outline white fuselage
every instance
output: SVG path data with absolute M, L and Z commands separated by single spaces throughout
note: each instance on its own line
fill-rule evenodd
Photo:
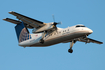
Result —
M 42 38 L 42 34 L 44 33 L 32 34 L 31 35 L 32 39 L 27 40 L 20 43 L 19 42 L 19 46 L 28 47 L 39 47 L 37 46 L 42 47 L 43 47 L 52 45 L 60 43 L 70 42 L 71 41 L 74 39 L 88 35 L 92 33 L 93 31 L 90 29 L 86 27 L 81 27 L 71 26 L 73 27 L 64 28 L 66 29 L 58 28 L 57 31 L 54 31 L 51 33 L 46 34 L 45 38 L 44 36 L 44 41 L 46 42 L 42 43 L 44 44 L 40 43 L 40 39 Z

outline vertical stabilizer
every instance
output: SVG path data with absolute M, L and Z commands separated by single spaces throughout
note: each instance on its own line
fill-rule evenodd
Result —
M 17 24 L 15 27 L 17 38 L 19 43 L 23 41 L 25 41 L 31 39 L 31 36 L 27 31 L 23 23 L 19 23 L 21 24 Z

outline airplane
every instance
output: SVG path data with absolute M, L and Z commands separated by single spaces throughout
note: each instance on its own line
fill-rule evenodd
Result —
M 81 24 L 80 24 L 73 26 L 65 28 L 60 28 L 55 25 L 61 24 L 59 23 L 61 22 L 57 22 L 45 23 L 35 19 L 28 17 L 13 11 L 12 11 L 8 13 L 13 15 L 17 17 L 16 18 L 19 20 L 10 19 L 12 18 L 7 18 L 3 19 L 3 20 L 16 24 L 15 28 L 17 37 L 19 44 L 17 45 L 24 47 L 44 47 L 54 45 L 60 43 L 66 43 L 70 42 L 70 48 L 68 50 L 69 53 L 72 53 L 73 51 L 73 49 L 72 48 L 74 44 L 78 41 L 88 43 L 93 43 L 102 44 L 104 43 L 87 37 L 92 33 L 94 32 L 89 28 Z M 28 31 L 28 27 L 30 29 L 34 29 L 32 31 L 33 34 L 30 34 L 29 30 Z

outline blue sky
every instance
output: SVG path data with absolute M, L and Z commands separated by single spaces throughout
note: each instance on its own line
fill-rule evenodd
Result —
M 3 21 L 2 19 L 8 17 L 15 19 L 17 18 L 7 13 L 10 11 L 14 11 L 30 17 L 47 23 L 49 22 L 53 22 L 52 14 L 56 15 L 55 16 L 55 21 L 60 22 L 58 21 L 62 21 L 62 25 L 58 25 L 58 27 L 67 28 L 65 27 L 72 26 L 78 24 L 83 24 L 93 30 L 93 32 L 89 37 L 97 40 L 105 42 L 104 35 L 105 37 L 105 31 L 104 33 L 105 27 L 105 0 L 1 0 L 0 3 L 0 13 L 1 11 L 0 17 L 1 21 L 0 22 L 0 33 L 1 31 L 0 38 L 1 36 L 0 44 L 1 42 L 0 49 L 0 70 L 71 70 L 105 70 L 105 48 L 104 44 L 100 45 L 92 43 L 88 44 L 83 43 L 81 42 L 77 42 L 73 47 L 74 52 L 72 54 L 68 53 L 68 51 L 70 44 L 68 43 L 62 43 L 55 45 L 47 47 L 38 47 L 28 48 L 30 47 L 25 48 L 18 46 L 18 44 L 16 34 L 14 28 L 15 25 L 14 24 Z

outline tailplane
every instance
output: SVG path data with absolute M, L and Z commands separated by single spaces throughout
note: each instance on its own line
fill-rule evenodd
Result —
M 31 39 L 31 36 L 27 31 L 23 23 L 19 23 L 21 24 L 17 24 L 15 27 L 17 38 L 19 43 L 27 40 Z

